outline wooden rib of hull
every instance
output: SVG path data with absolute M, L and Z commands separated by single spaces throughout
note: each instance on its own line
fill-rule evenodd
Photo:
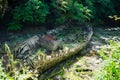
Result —
M 57 63 L 66 59 L 67 58 L 76 54 L 86 46 L 91 38 L 91 37 L 93 33 L 92 26 L 91 28 L 88 24 L 87 29 L 88 29 L 87 31 L 87 35 L 85 35 L 84 40 L 76 45 L 74 48 L 67 48 L 64 50 L 54 51 L 49 55 L 46 54 L 41 57 L 40 55 L 41 58 L 37 60 L 32 60 L 32 66 L 33 66 L 35 70 L 39 71 L 40 73 L 47 69 L 51 68 L 53 66 Z M 35 49 L 39 44 L 39 37 L 41 36 L 35 36 L 31 37 L 30 39 L 28 39 L 22 43 L 18 45 L 18 46 L 17 50 L 14 50 L 16 57 L 17 58 L 24 56 L 25 58 L 24 54 L 26 54 L 26 51 L 32 52 L 29 50 L 34 50 L 32 49 L 31 49 L 27 46 L 33 47 Z M 33 42 L 32 42 L 32 46 L 27 44 L 32 41 L 35 41 Z M 23 50 L 21 54 L 20 51 L 22 50 L 22 48 L 24 51 Z M 23 49 L 23 48 L 26 48 L 26 50 Z
M 57 63 L 63 60 L 64 60 L 69 57 L 76 54 L 77 53 L 85 47 L 88 43 L 91 38 L 92 34 L 93 34 L 92 27 L 87 28 L 89 29 L 88 35 L 86 37 L 84 41 L 77 46 L 73 48 L 64 50 L 63 51 L 55 52 L 54 52 L 50 55 L 44 55 L 42 59 L 39 60 L 34 62 L 34 68 L 38 70 L 36 71 L 42 72 L 47 69 L 48 69 L 53 66 Z

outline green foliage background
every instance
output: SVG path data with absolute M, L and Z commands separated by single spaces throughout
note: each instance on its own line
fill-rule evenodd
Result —
M 113 15 L 119 15 L 120 13 L 120 7 L 119 9 L 120 3 L 119 5 L 120 1 L 118 0 L 25 0 L 27 1 L 23 1 L 19 2 L 19 5 L 16 4 L 16 3 L 10 4 L 12 5 L 14 4 L 14 6 L 11 11 L 12 13 L 12 20 L 9 22 L 8 27 L 9 30 L 18 30 L 22 28 L 23 24 L 29 23 L 34 25 L 38 24 L 42 24 L 54 26 L 61 24 L 63 24 L 67 22 L 74 22 L 89 21 L 97 23 L 97 24 L 105 22 L 108 18 L 108 16 Z M 12 1 L 14 2 L 14 0 Z

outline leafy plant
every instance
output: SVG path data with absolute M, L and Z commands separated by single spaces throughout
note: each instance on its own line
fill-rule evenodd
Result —
M 4 72 L 3 73 L 2 61 L 0 59 L 0 79 L 4 79 L 6 76 Z
M 36 72 L 30 70 L 28 66 L 24 66 L 21 64 L 22 63 L 18 61 L 20 60 L 14 60 L 14 58 L 13 54 L 12 54 L 10 49 L 8 45 L 6 43 L 5 46 L 5 51 L 8 53 L 1 58 L 3 59 L 0 59 L 0 71 L 1 75 L 0 73 L 0 79 L 5 80 L 27 80 L 28 79 L 33 80 L 37 80 L 37 75 L 39 74 L 36 74 Z
M 81 21 L 85 21 L 90 19 L 92 15 L 91 14 L 91 10 L 90 10 L 86 7 L 84 6 L 76 0 L 61 0 L 63 1 L 55 0 L 56 1 L 52 0 L 54 1 L 50 4 L 54 7 L 55 11 L 54 9 L 54 13 L 56 17 L 55 19 L 57 20 L 55 20 L 58 25 L 61 21 L 61 25 L 62 24 L 65 22 L 72 22 L 70 21 L 74 20 L 78 22 Z
M 120 78 L 119 73 L 120 75 L 120 55 L 119 57 L 120 53 L 120 42 L 110 41 L 110 46 L 108 47 L 112 47 L 108 50 L 110 50 L 109 53 L 110 51 L 109 57 L 108 57 L 104 55 L 105 58 L 106 57 L 105 63 L 103 64 L 105 64 L 101 70 L 99 70 L 101 71 L 96 73 L 99 73 L 95 76 L 96 80 L 119 80 Z M 102 53 L 104 54 L 104 52 Z M 107 48 L 106 49 L 107 51 Z
M 49 8 L 47 4 L 39 0 L 29 0 L 28 2 L 21 5 L 20 6 L 16 6 L 14 10 L 13 11 L 13 23 L 12 21 L 8 27 L 9 30 L 17 30 L 21 29 L 21 24 L 24 23 L 28 23 L 37 24 L 44 23 L 46 19 L 46 17 L 49 12 Z
M 18 5 L 13 8 L 12 13 L 13 17 L 12 21 L 9 26 L 8 25 L 9 30 L 18 30 L 22 28 L 20 25 L 22 25 L 26 23 L 33 24 L 33 25 L 38 24 L 42 24 L 44 23 L 45 25 L 52 26 L 63 24 L 67 22 L 76 22 L 87 21 L 91 21 L 95 23 L 96 24 L 102 24 L 108 20 L 109 20 L 108 16 L 114 14 L 119 15 L 120 11 L 119 5 L 120 6 L 119 2 L 120 2 L 119 0 L 28 0 Z M 15 28 L 16 27 L 18 28 Z
M 92 15 L 91 14 L 91 10 L 90 10 L 86 7 L 82 6 L 84 5 L 77 2 L 75 2 L 74 5 L 75 10 L 73 11 L 76 11 L 72 13 L 74 13 L 72 17 L 73 19 L 83 21 L 81 20 L 86 20 L 87 18 L 89 21 Z M 76 15 L 75 16 L 75 14 L 76 14 Z
M 22 24 L 26 23 L 35 24 L 47 23 L 46 22 L 49 24 L 50 23 L 57 25 L 65 23 L 63 22 L 68 22 L 72 20 L 81 21 L 89 20 L 91 16 L 91 10 L 90 10 L 86 7 L 79 3 L 77 2 L 79 1 L 70 0 L 72 1 L 68 0 L 61 0 L 63 1 L 56 0 L 52 0 L 51 4 L 44 1 L 38 0 L 29 0 L 29 1 L 18 6 L 17 6 L 14 8 L 12 14 L 13 12 L 13 18 L 12 22 L 8 25 L 8 29 L 11 30 L 20 30 L 22 28 Z
M 120 11 L 116 10 L 116 6 L 118 10 L 119 9 L 118 6 L 120 6 L 118 3 L 119 3 L 119 0 L 113 1 L 115 0 L 83 0 L 85 1 L 81 0 L 77 0 L 80 2 L 84 5 L 88 7 L 92 12 L 92 21 L 98 24 L 102 24 L 100 23 L 104 24 L 102 23 L 105 22 L 108 20 L 107 16 L 115 14 L 117 15 Z M 117 4 L 119 5 L 116 5 Z
M 13 23 L 10 23 L 9 22 L 8 27 L 9 25 L 8 30 L 21 30 L 22 26 L 19 22 L 11 22 Z

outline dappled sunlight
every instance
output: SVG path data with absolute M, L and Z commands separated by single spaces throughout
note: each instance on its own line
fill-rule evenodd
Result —
M 119 64 L 120 64 L 119 58 L 120 48 L 120 0 L 1 0 L 0 3 L 0 80 L 102 80 L 106 79 L 107 80 L 119 80 L 120 68 Z

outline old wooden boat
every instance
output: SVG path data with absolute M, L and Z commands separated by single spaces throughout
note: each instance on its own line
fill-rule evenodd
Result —
M 71 26 L 64 25 L 59 28 L 53 29 L 43 34 L 39 34 L 32 37 L 17 45 L 17 46 L 14 51 L 14 54 L 16 59 L 20 59 L 23 64 L 26 65 L 26 64 L 33 68 L 35 70 L 36 70 L 41 73 L 45 70 L 48 69 L 53 66 L 57 63 L 66 59 L 71 56 L 72 56 L 76 54 L 85 47 L 91 38 L 91 37 L 93 33 L 92 26 L 87 24 L 79 24 L 79 25 L 75 27 Z

